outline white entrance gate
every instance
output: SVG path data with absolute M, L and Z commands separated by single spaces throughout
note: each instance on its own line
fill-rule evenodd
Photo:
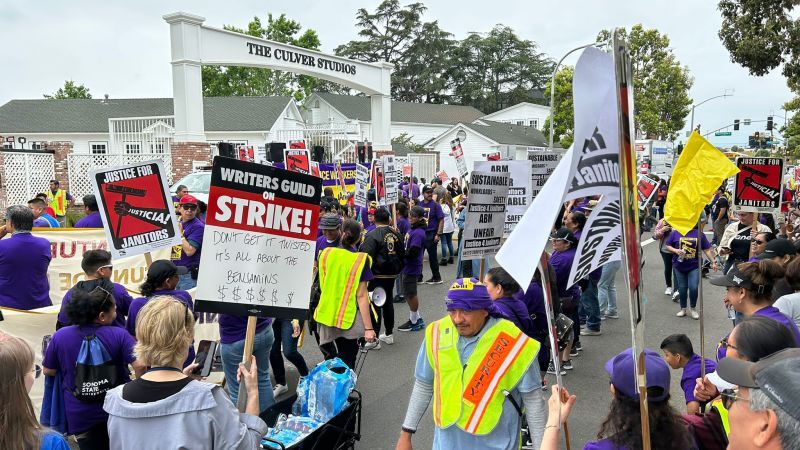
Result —
M 36 152 L 4 151 L 4 160 L 5 164 L 3 170 L 4 181 L 6 188 L 6 205 L 0 205 L 3 211 L 7 206 L 16 205 L 27 205 L 27 201 L 31 199 L 38 193 L 47 192 L 50 180 L 55 179 L 54 166 L 54 157 L 53 153 Z
M 172 184 L 172 160 L 170 152 L 164 153 L 113 154 L 68 154 L 68 163 L 70 192 L 77 204 L 82 204 L 82 196 L 93 193 L 89 176 L 89 172 L 96 168 L 101 168 L 118 166 L 160 159 L 163 161 L 165 173 L 167 174 L 168 182 Z
M 378 151 L 391 150 L 390 104 L 392 63 L 369 63 L 353 60 L 203 25 L 205 18 L 182 12 L 162 16 L 170 26 L 175 126 L 175 142 L 206 142 L 204 126 L 201 66 L 206 65 L 242 66 L 272 69 L 307 75 L 339 83 L 367 94 L 371 99 L 371 120 L 373 148 Z

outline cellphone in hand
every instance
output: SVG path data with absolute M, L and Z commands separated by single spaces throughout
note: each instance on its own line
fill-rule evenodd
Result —
M 198 375 L 202 377 L 206 377 L 210 374 L 218 347 L 218 341 L 201 340 L 198 346 L 195 361 L 199 365 L 193 372 L 193 374 Z

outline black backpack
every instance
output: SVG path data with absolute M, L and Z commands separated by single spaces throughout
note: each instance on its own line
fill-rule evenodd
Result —
M 405 248 L 403 239 L 399 233 L 389 226 L 382 226 L 368 233 L 361 247 L 360 251 L 368 253 L 373 259 L 372 270 L 376 275 L 391 276 L 395 276 L 399 274 L 403 268 L 405 256 Z
M 103 401 L 107 391 L 119 385 L 119 370 L 103 344 L 94 334 L 84 336 L 76 361 L 75 372 L 75 386 L 73 392 L 74 397 L 83 403 L 94 403 Z

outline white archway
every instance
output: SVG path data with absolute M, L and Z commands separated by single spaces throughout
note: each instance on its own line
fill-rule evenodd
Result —
M 371 120 L 373 147 L 377 150 L 391 150 L 390 120 L 390 97 L 392 64 L 388 63 L 366 63 L 202 25 L 206 18 L 183 12 L 176 12 L 162 17 L 170 26 L 175 126 L 175 142 L 205 142 L 201 69 L 202 65 L 242 66 L 273 69 L 308 75 L 342 84 L 370 95 L 371 101 Z

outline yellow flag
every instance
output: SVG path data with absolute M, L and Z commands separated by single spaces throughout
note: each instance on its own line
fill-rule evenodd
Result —
M 723 181 L 739 172 L 735 164 L 726 158 L 721 152 L 695 131 L 693 131 L 679 158 L 671 179 L 666 202 L 664 214 L 666 220 L 671 226 L 682 234 L 687 234 L 691 229 L 696 227 L 703 208 L 708 204 Z

